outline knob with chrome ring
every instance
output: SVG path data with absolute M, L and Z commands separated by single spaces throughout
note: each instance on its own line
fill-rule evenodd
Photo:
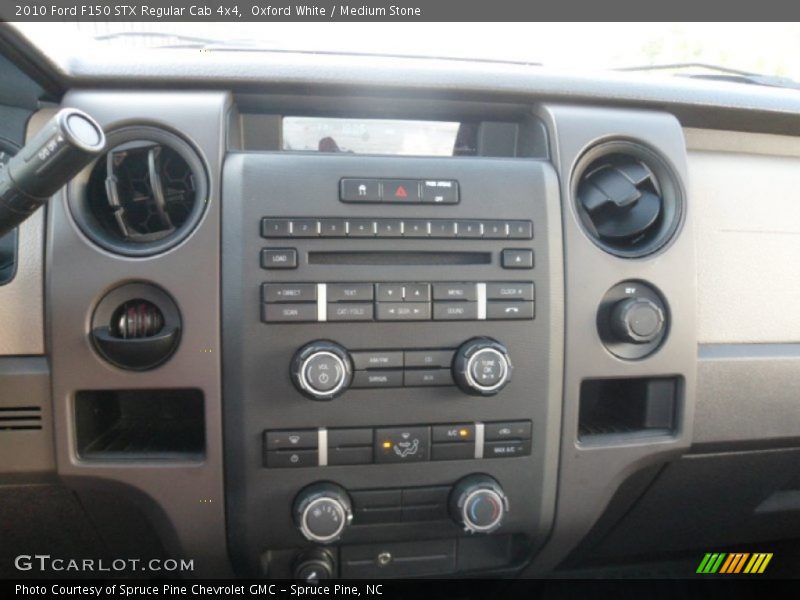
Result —
M 352 505 L 348 494 L 341 486 L 327 482 L 319 482 L 311 485 L 303 489 L 295 499 L 293 512 L 296 525 L 302 534 L 307 540 L 321 544 L 331 543 L 339 539 L 346 528 L 352 521 Z
M 352 379 L 352 364 L 349 354 L 346 349 L 335 343 L 327 341 L 316 341 L 308 344 L 299 350 L 293 358 L 291 369 L 291 376 L 295 385 L 301 393 L 314 400 L 330 400 L 347 390 Z
M 500 343 L 490 338 L 478 337 L 467 341 L 457 350 L 453 363 L 453 377 L 459 387 L 465 392 L 472 395 L 487 396 L 495 395 L 506 386 L 511 379 L 512 365 L 506 348 Z
M 500 484 L 492 477 L 482 474 L 474 474 L 466 477 L 457 482 L 452 491 L 450 497 L 449 505 L 451 517 L 469 533 L 489 533 L 495 531 L 501 526 L 508 511 L 508 500 Z

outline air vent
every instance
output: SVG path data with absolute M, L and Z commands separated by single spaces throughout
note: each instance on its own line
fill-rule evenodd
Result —
M 19 407 L 0 407 L 0 431 L 42 430 L 42 423 L 41 408 L 33 406 L 21 406 Z
M 644 146 L 630 142 L 610 142 L 596 147 L 585 154 L 579 162 L 573 182 L 573 195 L 582 224 L 593 241 L 607 252 L 625 258 L 636 258 L 654 253 L 670 241 L 680 224 L 683 206 L 683 198 L 677 178 L 668 164 L 657 154 Z
M 130 256 L 145 256 L 162 252 L 178 243 L 190 233 L 202 217 L 207 193 L 206 175 L 201 162 L 192 148 L 177 136 L 154 128 L 126 128 L 107 135 L 109 151 L 80 176 L 70 192 L 70 206 L 74 217 L 83 231 L 96 242 L 107 249 Z

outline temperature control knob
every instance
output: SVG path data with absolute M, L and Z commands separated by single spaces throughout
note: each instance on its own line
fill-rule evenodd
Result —
M 508 510 L 508 501 L 499 483 L 489 475 L 475 474 L 466 477 L 457 482 L 450 496 L 449 507 L 452 518 L 469 533 L 488 533 L 500 528 Z
M 350 498 L 343 488 L 333 483 L 321 482 L 307 487 L 300 492 L 295 500 L 294 507 L 294 519 L 303 536 L 310 541 L 321 544 L 327 544 L 338 540 L 344 530 L 352 520 L 352 511 Z
M 341 346 L 332 342 L 324 341 L 317 341 L 306 345 L 297 352 L 292 360 L 291 375 L 296 387 L 304 394 L 313 400 L 330 400 L 344 392 L 348 387 L 352 378 L 352 366 L 348 352 Z
M 502 344 L 489 338 L 474 338 L 464 343 L 458 350 L 453 363 L 453 375 L 456 382 L 463 391 L 472 395 L 490 396 L 499 392 L 511 380 L 512 365 L 506 349 Z

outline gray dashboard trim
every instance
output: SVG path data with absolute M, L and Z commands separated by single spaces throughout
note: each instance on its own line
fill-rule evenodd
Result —
M 698 347 L 698 387 L 695 419 L 694 444 L 726 445 L 730 447 L 744 443 L 756 444 L 764 447 L 779 441 L 794 440 L 795 445 L 800 439 L 800 404 L 797 399 L 797 391 L 800 387 L 800 343 L 785 344 L 703 344 Z
M 554 162 L 561 180 L 565 266 L 565 341 L 563 425 L 555 524 L 551 538 L 526 572 L 527 576 L 541 576 L 552 571 L 593 527 L 618 488 L 630 475 L 647 467 L 664 463 L 687 451 L 692 443 L 696 379 L 696 283 L 694 275 L 695 254 L 692 201 L 689 197 L 683 225 L 669 245 L 654 255 L 638 259 L 622 259 L 607 254 L 593 244 L 580 226 L 571 196 L 570 179 L 579 157 L 591 146 L 610 139 L 633 139 L 657 149 L 672 166 L 683 183 L 687 180 L 685 142 L 680 124 L 672 115 L 657 112 L 546 104 L 538 111 L 547 123 L 554 146 Z M 682 399 L 678 407 L 679 420 L 674 434 L 648 440 L 631 436 L 601 444 L 582 444 L 578 439 L 580 383 L 588 378 L 676 376 L 683 377 Z M 655 353 L 642 360 L 627 361 L 616 358 L 605 349 L 597 333 L 596 316 L 600 300 L 610 287 L 624 280 L 639 280 L 648 282 L 660 291 L 668 304 L 671 317 L 669 336 Z
M 688 151 L 711 151 L 731 153 L 743 153 L 774 156 L 800 157 L 800 138 L 794 136 L 770 134 L 750 133 L 735 131 L 723 131 L 686 127 L 684 131 Z
M 0 288 L 0 356 L 27 355 L 41 355 L 45 352 L 44 329 L 44 233 L 47 208 L 43 207 L 38 210 L 20 226 L 19 231 L 17 255 L 17 270 L 13 280 Z M 34 114 L 28 122 L 27 137 L 33 135 L 46 121 L 51 115 L 53 111 L 45 110 Z
M 220 171 L 224 156 L 224 135 L 231 99 L 227 93 L 126 93 L 99 91 L 68 93 L 63 104 L 87 111 L 106 129 L 142 122 L 178 131 L 196 149 L 209 172 L 208 207 L 201 223 L 181 244 L 157 256 L 134 259 L 106 252 L 82 235 L 68 213 L 63 192 L 51 205 L 48 222 L 46 291 L 49 301 L 47 329 L 51 365 L 58 476 L 74 491 L 103 490 L 128 494 L 153 521 L 172 555 L 195 560 L 193 576 L 206 578 L 231 576 L 226 552 L 224 483 L 223 479 L 220 302 Z M 204 392 L 205 452 L 204 460 L 81 460 L 76 449 L 74 402 L 76 392 L 83 390 L 135 389 L 146 390 L 190 387 Z M 97 301 L 122 282 L 149 281 L 168 291 L 180 309 L 182 320 L 181 344 L 167 363 L 147 372 L 123 371 L 103 361 L 93 349 L 89 336 L 91 316 Z
M 796 117 L 800 112 L 800 95 L 797 91 L 712 81 L 691 80 L 684 78 L 601 71 L 568 72 L 542 67 L 509 63 L 415 58 L 284 52 L 208 52 L 199 57 L 194 51 L 170 50 L 169 54 L 145 53 L 130 54 L 116 53 L 65 58 L 60 65 L 67 86 L 139 87 L 190 86 L 199 88 L 226 87 L 235 90 L 320 89 L 357 91 L 366 95 L 390 90 L 400 95 L 491 96 L 495 99 L 525 96 L 549 101 L 607 103 L 664 109 L 674 112 L 685 122 L 696 121 L 715 128 L 746 129 L 768 128 L 774 131 L 800 130 Z M 745 123 L 740 116 L 743 110 L 753 113 Z
M 797 173 L 800 168 L 800 139 L 783 136 L 690 131 L 688 141 L 689 191 L 694 201 L 696 224 L 698 299 L 698 339 L 699 343 L 730 344 L 794 343 L 800 341 L 800 322 L 796 308 L 800 295 L 797 258 L 800 251 L 800 206 L 797 202 Z

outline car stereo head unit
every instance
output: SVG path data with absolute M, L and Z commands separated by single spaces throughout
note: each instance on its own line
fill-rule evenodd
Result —
M 555 334 L 564 330 L 554 298 L 560 298 L 561 265 L 558 186 L 552 166 L 544 160 L 388 157 L 277 152 L 229 154 L 224 175 L 223 281 L 227 484 L 230 545 L 241 568 L 257 573 L 267 559 L 273 576 L 289 576 L 298 556 L 321 551 L 343 576 L 449 573 L 511 564 L 549 531 L 553 502 L 554 451 L 559 432 L 548 426 L 561 401 L 553 391 L 561 369 L 560 352 L 553 352 Z M 430 557 L 403 561 L 404 544 L 430 540 Z M 375 572 L 370 558 L 382 548 L 398 556 L 396 563 Z M 312 136 L 349 133 L 365 132 L 337 122 L 335 130 L 308 126 Z

